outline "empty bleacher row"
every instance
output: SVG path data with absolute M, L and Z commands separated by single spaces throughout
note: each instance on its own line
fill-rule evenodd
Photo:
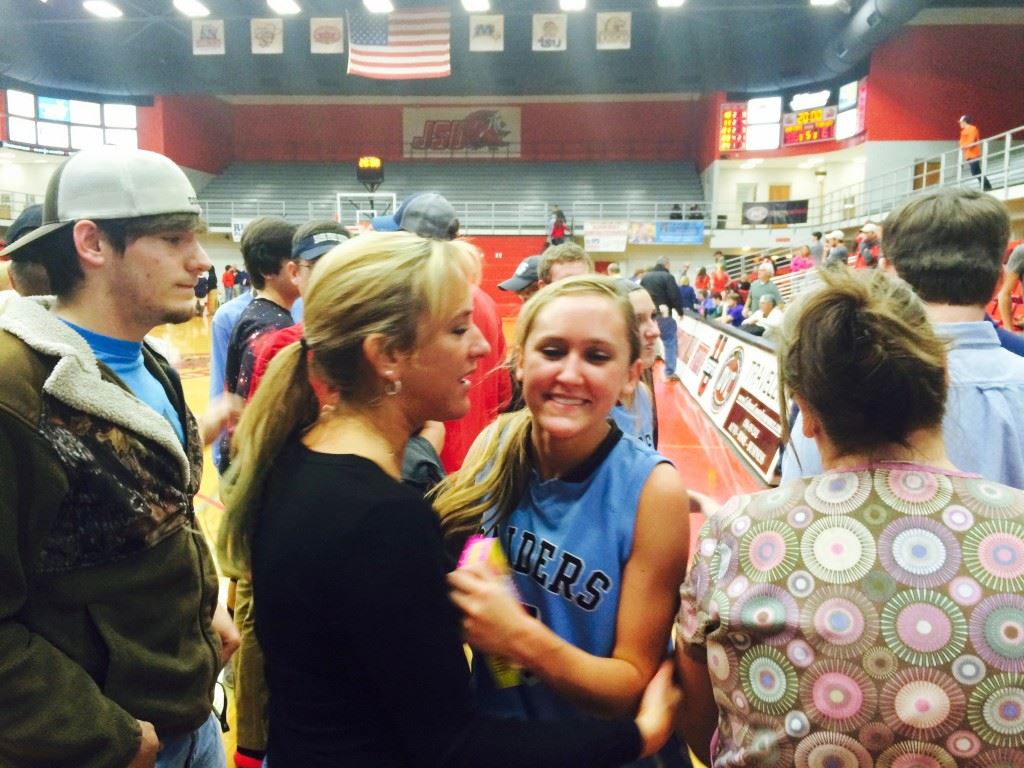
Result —
M 466 229 L 473 230 L 484 226 L 504 231 L 535 232 L 543 229 L 550 206 L 557 203 L 571 216 L 574 201 L 608 201 L 607 218 L 668 218 L 672 205 L 704 201 L 701 179 L 692 161 L 637 163 L 619 162 L 523 163 L 427 162 L 386 163 L 385 180 L 377 192 L 393 193 L 399 201 L 412 192 L 432 189 L 445 195 L 455 206 Z M 213 227 L 229 226 L 233 219 L 245 219 L 262 214 L 280 215 L 296 223 L 315 217 L 336 215 L 338 193 L 342 193 L 341 221 L 354 224 L 356 211 L 369 203 L 355 177 L 355 164 L 277 163 L 235 163 L 208 183 L 199 193 L 206 217 Z

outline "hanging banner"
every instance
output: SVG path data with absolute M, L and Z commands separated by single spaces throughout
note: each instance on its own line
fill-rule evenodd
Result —
M 716 322 L 707 322 L 687 313 L 679 322 L 679 361 L 676 369 L 684 386 L 714 424 L 737 449 L 742 458 L 767 482 L 772 481 L 778 460 L 782 429 L 778 396 L 778 364 L 774 353 L 761 342 L 745 338 L 743 332 L 726 330 Z
M 250 23 L 251 31 L 251 50 L 253 54 L 283 54 L 283 20 L 279 18 L 268 18 L 266 19 L 252 19 Z
M 469 27 L 470 41 L 469 50 L 475 52 L 499 52 L 504 51 L 504 16 L 499 14 L 491 14 L 489 15 L 470 15 L 469 20 Z
M 584 249 L 590 252 L 622 252 L 626 251 L 627 238 L 630 226 L 628 221 L 584 221 Z
M 596 16 L 596 49 L 601 50 L 628 50 L 631 46 L 631 12 L 598 12 Z
M 532 51 L 554 52 L 567 50 L 567 14 L 533 14 Z
M 521 109 L 517 107 L 461 107 L 415 108 L 403 108 L 403 134 L 404 156 L 420 158 L 457 156 L 518 158 L 521 154 Z
M 217 19 L 192 20 L 192 39 L 194 55 L 225 55 L 224 21 Z
M 778 225 L 807 223 L 809 200 L 803 200 L 776 201 L 743 203 L 742 208 L 742 218 L 744 224 L 753 225 Z
M 342 18 L 310 18 L 310 54 L 341 54 L 345 53 L 344 28 L 344 22 Z
M 648 222 L 630 222 L 627 239 L 630 244 L 654 244 L 673 245 L 704 244 L 704 220 L 667 220 Z

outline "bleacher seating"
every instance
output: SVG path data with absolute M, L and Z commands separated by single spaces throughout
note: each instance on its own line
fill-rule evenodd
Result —
M 550 204 L 559 203 L 570 216 L 574 201 L 604 201 L 617 204 L 664 205 L 663 218 L 667 218 L 670 204 L 704 200 L 701 182 L 693 161 L 637 163 L 615 162 L 530 163 L 428 162 L 386 163 L 385 180 L 377 192 L 393 192 L 398 200 L 415 191 L 436 190 L 453 202 L 465 226 L 473 227 L 475 214 L 488 221 L 515 227 L 518 219 L 528 218 L 531 226 L 543 226 Z M 267 163 L 234 163 L 199 192 L 210 225 L 225 226 L 234 218 L 247 218 L 260 213 L 282 215 L 296 224 L 313 216 L 334 216 L 336 192 L 359 192 L 363 188 L 355 179 L 355 164 Z M 343 222 L 355 211 L 343 212 Z

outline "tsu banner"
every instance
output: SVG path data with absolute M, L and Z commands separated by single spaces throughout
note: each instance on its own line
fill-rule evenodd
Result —
M 596 252 L 624 252 L 626 248 L 627 238 L 630 226 L 628 221 L 584 221 L 584 247 L 587 251 Z
M 521 157 L 521 110 L 517 107 L 443 107 L 439 108 L 403 108 L 403 132 L 404 158 L 449 157 L 453 155 L 468 157 L 487 156 L 517 158 Z
M 809 200 L 798 200 L 743 203 L 742 215 L 744 224 L 755 225 L 781 225 L 806 223 L 807 219 Z
M 533 21 L 532 50 L 536 52 L 554 52 L 567 50 L 567 14 L 533 14 Z

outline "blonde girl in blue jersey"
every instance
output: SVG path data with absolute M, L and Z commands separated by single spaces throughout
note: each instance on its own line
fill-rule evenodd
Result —
M 450 543 L 482 530 L 499 538 L 510 562 L 523 606 L 481 568 L 460 569 L 449 577 L 455 603 L 462 609 L 465 638 L 479 652 L 509 659 L 526 670 L 526 683 L 512 689 L 496 689 L 480 666 L 477 679 L 482 706 L 489 711 L 531 719 L 622 716 L 633 712 L 665 653 L 689 549 L 688 495 L 676 470 L 660 454 L 623 435 L 608 416 L 616 402 L 633 393 L 641 375 L 641 345 L 634 308 L 607 277 L 588 275 L 566 279 L 542 289 L 524 305 L 517 328 L 515 376 L 522 383 L 526 409 L 503 416 L 476 441 L 462 470 L 443 483 L 434 504 Z

